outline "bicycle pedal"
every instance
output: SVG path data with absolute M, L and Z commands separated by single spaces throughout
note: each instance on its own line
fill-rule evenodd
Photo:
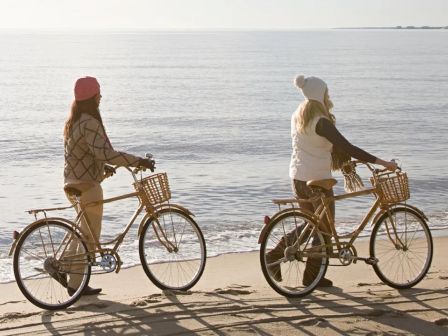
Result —
M 362 257 L 354 257 L 353 259 L 353 263 L 355 263 L 359 260 L 364 261 L 366 264 L 371 265 L 376 265 L 378 263 L 378 259 L 373 257 L 364 258 Z
M 378 259 L 373 257 L 368 257 L 370 258 L 366 258 L 366 260 L 364 260 L 366 264 L 371 265 L 372 265 L 372 266 L 377 264 L 378 263 Z
M 364 260 L 364 262 L 368 265 L 372 265 L 372 266 L 377 264 L 378 263 L 378 259 L 376 258 L 371 257 L 367 258 L 358 258 Z

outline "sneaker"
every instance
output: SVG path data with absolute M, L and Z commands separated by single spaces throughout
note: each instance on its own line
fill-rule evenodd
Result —
M 321 262 L 321 259 L 308 258 L 306 262 L 306 265 L 303 276 L 303 280 L 302 282 L 304 286 L 309 286 L 315 279 L 319 271 L 320 266 Z M 317 287 L 331 287 L 333 286 L 333 282 L 327 278 L 323 278 L 318 282 Z
M 96 295 L 100 293 L 101 293 L 102 289 L 100 288 L 91 288 L 90 286 L 86 286 L 83 290 L 81 294 L 82 295 Z M 70 296 L 74 295 L 77 289 L 72 289 L 74 288 L 67 287 L 67 291 Z
M 282 277 L 280 263 L 277 264 L 272 266 L 268 266 L 267 268 L 272 278 L 278 282 L 282 282 Z M 266 254 L 266 263 L 269 264 L 274 262 L 277 261 L 283 257 L 283 254 L 281 254 L 272 250 Z

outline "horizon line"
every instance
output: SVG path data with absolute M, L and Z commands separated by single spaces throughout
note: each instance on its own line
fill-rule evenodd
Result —
M 448 26 L 398 26 L 390 26 L 342 27 L 312 27 L 290 28 L 209 28 L 152 28 L 146 27 L 138 28 L 122 27 L 115 28 L 111 27 L 95 28 L 74 28 L 62 27 L 58 28 L 38 27 L 0 27 L 0 32 L 288 32 L 301 31 L 324 30 L 364 30 L 376 29 L 391 30 L 441 30 L 448 29 Z

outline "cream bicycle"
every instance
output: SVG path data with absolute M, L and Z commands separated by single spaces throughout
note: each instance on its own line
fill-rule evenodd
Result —
M 14 254 L 13 261 L 14 275 L 20 290 L 29 301 L 40 308 L 51 310 L 62 309 L 68 307 L 77 301 L 88 284 L 93 267 L 98 267 L 100 273 L 119 272 L 122 262 L 117 250 L 138 216 L 143 212 L 144 216 L 138 228 L 140 261 L 147 276 L 159 289 L 187 290 L 196 284 L 203 273 L 206 261 L 206 244 L 201 230 L 193 219 L 193 215 L 187 208 L 169 202 L 171 195 L 166 172 L 143 177 L 143 168 L 127 169 L 133 175 L 135 192 L 107 199 L 99 202 L 108 203 L 135 197 L 139 198 L 139 205 L 122 232 L 112 241 L 100 243 L 93 235 L 89 225 L 87 234 L 80 231 L 80 223 L 84 215 L 86 207 L 98 203 L 81 204 L 79 199 L 80 193 L 70 189 L 76 200 L 74 205 L 62 208 L 35 209 L 27 211 L 36 217 L 36 221 L 30 224 L 19 233 L 15 232 L 15 238 L 9 254 Z M 74 221 L 57 217 L 47 217 L 47 213 L 77 207 L 78 215 Z M 68 280 L 73 274 L 82 277 L 80 286 L 76 289 L 67 289 Z M 95 250 L 88 250 L 86 241 L 94 241 Z M 37 220 L 37 214 L 42 214 L 43 218 Z M 104 245 L 114 245 L 105 249 Z
M 311 293 L 325 275 L 330 260 L 336 260 L 335 266 L 346 266 L 361 260 L 372 266 L 378 277 L 386 284 L 394 288 L 401 289 L 413 287 L 421 281 L 428 271 L 432 261 L 433 249 L 432 236 L 427 224 L 427 218 L 421 210 L 406 203 L 410 196 L 407 174 L 399 169 L 393 173 L 376 169 L 370 164 L 353 160 L 353 167 L 364 164 L 372 173 L 371 182 L 373 187 L 362 190 L 327 198 L 323 191 L 332 188 L 337 181 L 333 179 L 310 181 L 306 184 L 313 190 L 313 196 L 308 199 L 277 199 L 272 201 L 279 206 L 279 211 L 270 218 L 265 216 L 265 224 L 259 237 L 260 249 L 260 260 L 263 273 L 270 286 L 280 294 L 289 297 L 300 297 Z M 371 194 L 375 195 L 375 201 L 360 224 L 352 233 L 340 236 L 336 231 L 329 206 L 331 202 Z M 355 241 L 371 220 L 372 226 L 368 256 L 360 257 L 354 245 Z M 312 203 L 317 206 L 314 213 L 297 206 L 298 201 Z M 306 265 L 313 261 L 318 263 L 311 278 L 305 273 Z M 324 228 L 324 217 L 330 224 L 330 230 Z M 281 205 L 291 205 L 282 211 Z M 281 252 L 275 254 L 275 249 Z

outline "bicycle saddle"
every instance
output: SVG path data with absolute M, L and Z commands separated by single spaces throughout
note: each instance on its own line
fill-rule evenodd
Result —
M 306 183 L 308 187 L 318 187 L 322 188 L 326 190 L 330 190 L 337 182 L 338 181 L 332 178 L 330 179 L 315 180 L 307 181 L 307 183 Z

